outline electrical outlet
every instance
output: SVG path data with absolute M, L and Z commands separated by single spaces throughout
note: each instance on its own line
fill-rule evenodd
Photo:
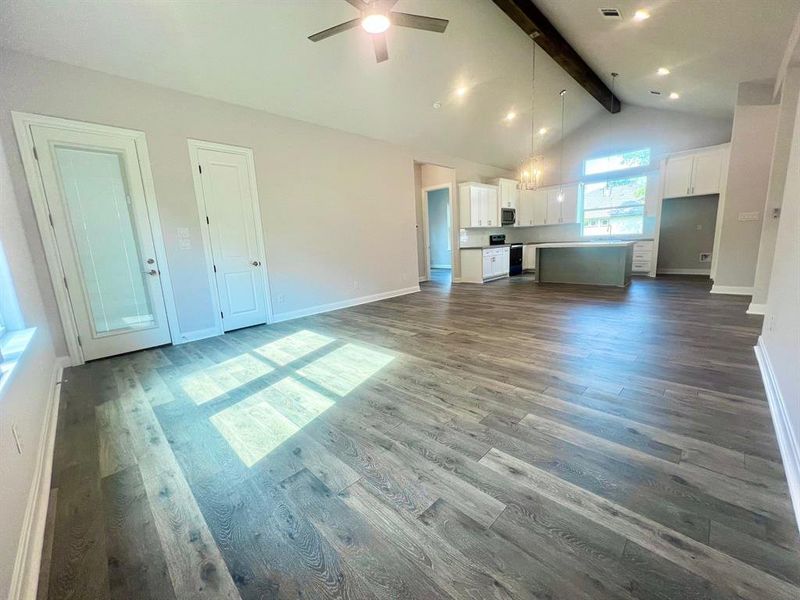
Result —
M 359 289 L 359 281 L 355 279 L 353 281 L 353 289 Z
M 699 262 L 704 263 L 711 262 L 712 254 L 710 253 L 700 253 L 699 256 Z
M 742 212 L 738 213 L 738 221 L 758 221 L 760 218 L 760 211 L 754 211 L 752 212 Z
M 285 297 L 283 294 L 279 294 L 281 295 L 278 295 L 278 303 L 282 303 L 281 304 L 285 302 Z
M 14 440 L 18 454 L 22 455 L 23 449 L 22 442 L 15 424 L 11 428 Z

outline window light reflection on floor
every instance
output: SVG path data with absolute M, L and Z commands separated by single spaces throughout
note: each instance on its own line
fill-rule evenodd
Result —
M 211 416 L 210 420 L 227 441 L 246 466 L 250 467 L 330 407 L 334 402 L 290 376 Z
M 333 405 L 335 399 L 324 394 L 325 389 L 333 396 L 343 397 L 391 362 L 395 356 L 355 344 L 349 343 L 331 351 L 270 386 L 213 415 L 210 420 L 247 467 L 252 466 Z M 282 366 L 323 347 L 336 340 L 308 331 L 301 331 L 256 349 L 261 356 Z
M 258 354 L 279 365 L 284 366 L 308 354 L 321 348 L 334 341 L 334 339 L 311 331 L 303 330 L 264 345 L 254 350 Z
M 328 390 L 343 397 L 392 361 L 394 356 L 351 343 L 338 348 L 297 371 L 299 375 Z
M 263 361 L 247 354 L 243 354 L 210 367 L 185 376 L 180 379 L 180 386 L 185 391 L 195 404 L 200 405 L 215 399 L 274 370 L 275 369 Z

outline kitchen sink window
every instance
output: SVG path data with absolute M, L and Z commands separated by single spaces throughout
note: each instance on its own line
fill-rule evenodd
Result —
M 643 149 L 635 151 L 615 154 L 586 160 L 584 164 L 582 215 L 582 235 L 586 237 L 611 236 L 634 236 L 643 234 L 648 176 L 645 172 L 650 163 L 650 149 Z

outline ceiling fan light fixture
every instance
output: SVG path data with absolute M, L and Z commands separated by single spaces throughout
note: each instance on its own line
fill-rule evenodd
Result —
M 390 27 L 391 22 L 387 15 L 379 13 L 374 13 L 366 16 L 361 20 L 361 27 L 367 32 L 371 34 L 379 34 L 385 32 Z

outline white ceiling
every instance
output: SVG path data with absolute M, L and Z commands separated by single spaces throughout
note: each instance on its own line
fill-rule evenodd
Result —
M 479 162 L 508 167 L 515 167 L 528 148 L 531 42 L 490 0 L 398 0 L 395 10 L 451 19 L 444 35 L 399 28 L 388 31 L 390 61 L 376 65 L 369 36 L 358 28 L 314 44 L 306 36 L 357 16 L 357 11 L 343 0 L 277 0 L 210 2 L 147 0 L 117 3 L 98 0 L 0 0 L 0 44 L 12 49 L 182 91 L 202 95 L 417 148 L 435 150 Z M 593 68 L 603 73 L 620 71 L 618 90 L 624 102 L 720 115 L 731 115 L 737 81 L 774 76 L 800 0 L 650 0 L 651 19 L 639 24 L 602 21 L 597 10 L 601 4 L 619 7 L 628 18 L 642 4 L 626 0 L 536 0 L 538 4 Z M 567 133 L 604 109 L 540 50 L 537 54 L 536 125 L 551 128 L 543 143 L 552 143 L 559 134 L 559 89 L 567 88 Z M 678 103 L 652 98 L 646 92 L 657 83 L 667 92 L 674 88 L 683 95 Z M 666 86 L 652 72 L 662 64 L 674 70 Z M 452 91 L 461 84 L 470 87 L 465 99 L 457 99 Z M 510 126 L 502 119 L 510 109 L 519 114 Z
M 775 78 L 800 6 L 800 0 L 535 0 L 536 4 L 591 67 L 610 85 L 610 72 L 619 72 L 616 87 L 623 101 L 642 106 L 672 109 L 715 116 L 728 116 L 732 114 L 739 82 Z M 622 21 L 606 20 L 598 14 L 601 7 L 618 7 L 623 17 Z M 643 22 L 633 22 L 632 17 L 638 9 L 646 9 L 652 16 Z M 658 76 L 655 71 L 662 66 L 671 70 L 670 76 Z M 673 90 L 681 95 L 675 102 L 667 97 Z M 650 89 L 663 91 L 661 96 L 650 95 Z

